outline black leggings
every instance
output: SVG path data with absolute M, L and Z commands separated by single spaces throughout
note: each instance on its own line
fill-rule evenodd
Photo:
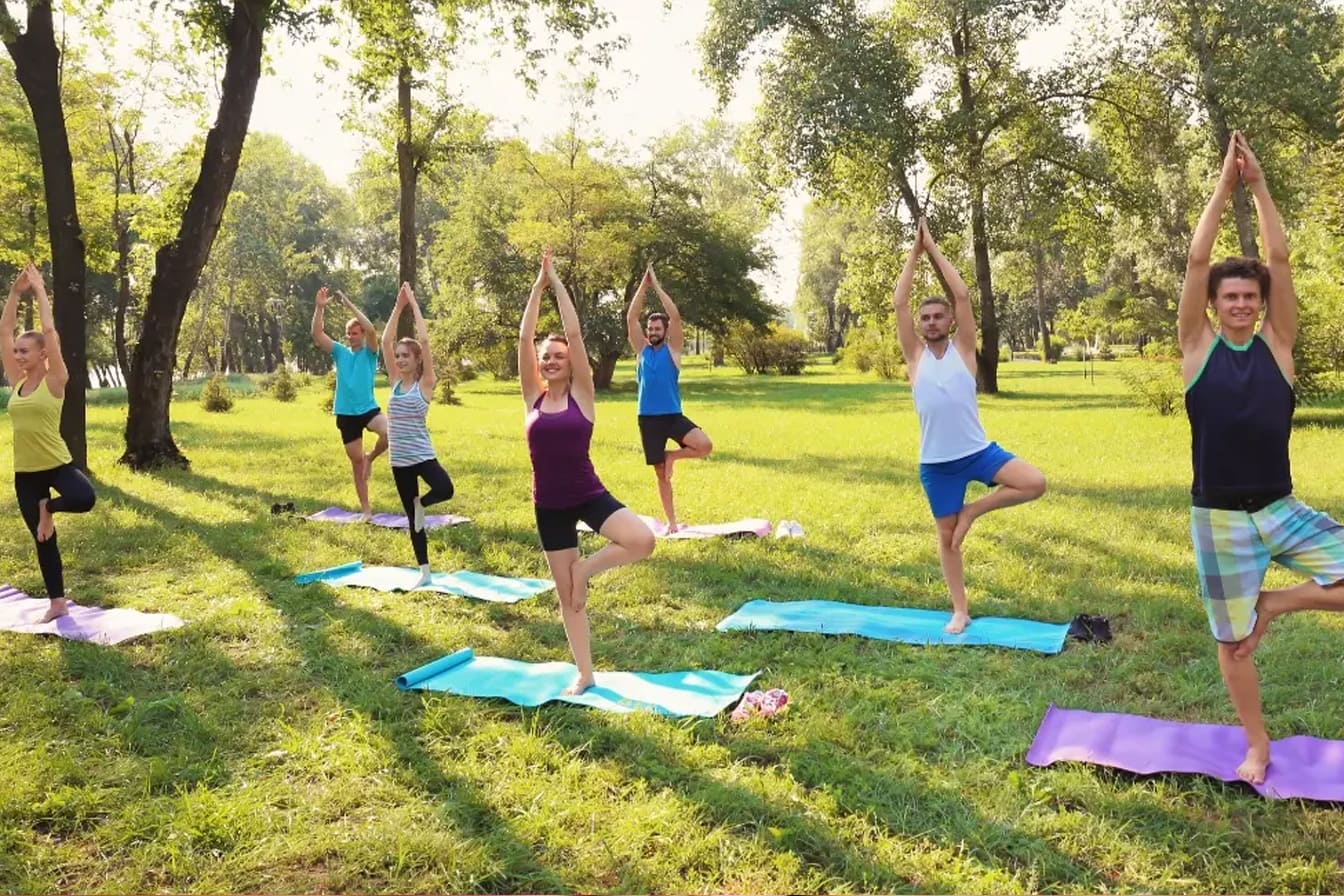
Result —
M 96 497 L 92 485 L 85 475 L 72 462 L 52 469 L 34 472 L 15 472 L 14 477 L 15 492 L 21 513 L 35 541 L 39 565 L 49 599 L 65 597 L 62 562 L 55 532 L 46 541 L 36 542 L 40 500 L 50 498 L 46 506 L 50 513 L 86 513 L 94 507 Z M 49 498 L 53 489 L 58 493 L 58 497 Z
M 435 458 L 409 466 L 392 468 L 395 483 L 407 517 L 410 536 L 417 561 L 422 566 L 428 564 L 427 530 L 415 531 L 414 520 L 414 500 L 417 495 L 419 480 L 423 479 L 429 486 L 429 490 L 421 498 L 421 504 L 426 507 L 453 498 L 454 488 L 451 478 Z

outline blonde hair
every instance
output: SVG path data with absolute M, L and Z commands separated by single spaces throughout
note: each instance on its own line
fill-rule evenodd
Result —
M 33 340 L 37 345 L 39 349 L 46 350 L 44 333 L 38 330 L 26 330 L 18 335 L 17 339 L 21 339 L 28 338 Z
M 418 340 L 410 337 L 403 337 L 397 341 L 397 345 L 406 345 L 411 351 L 417 362 L 417 369 L 416 380 L 420 379 L 424 376 L 423 352 L 422 347 Z

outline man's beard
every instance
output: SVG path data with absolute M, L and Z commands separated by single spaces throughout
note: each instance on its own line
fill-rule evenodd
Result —
M 647 338 L 651 345 L 657 346 L 663 343 L 665 337 L 662 335 L 651 335 Z

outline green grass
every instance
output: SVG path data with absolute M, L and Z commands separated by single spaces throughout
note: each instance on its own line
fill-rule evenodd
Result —
M 124 408 L 90 407 L 90 441 L 100 503 L 90 515 L 60 523 L 71 593 L 85 602 L 179 612 L 190 625 L 115 648 L 12 635 L 0 637 L 0 891 L 731 891 L 1150 891 L 1328 892 L 1344 889 L 1344 816 L 1331 806 L 1262 800 L 1243 787 L 1183 776 L 1141 778 L 1076 764 L 1033 770 L 1022 759 L 1047 704 L 1232 723 L 1197 594 L 1185 509 L 1190 464 L 1186 423 L 1129 407 L 1113 365 L 1099 364 L 1096 383 L 1081 378 L 1081 365 L 1005 364 L 1002 395 L 981 401 L 990 435 L 1044 469 L 1052 489 L 1039 503 L 986 517 L 966 542 L 973 613 L 1065 620 L 1080 612 L 1109 614 L 1117 637 L 1110 646 L 1072 645 L 1056 658 L 989 649 L 927 648 L 792 633 L 714 633 L 713 624 L 748 598 L 820 598 L 944 608 L 931 522 L 916 477 L 917 427 L 907 388 L 819 365 L 798 379 L 756 378 L 694 366 L 684 378 L 686 410 L 716 441 L 714 458 L 678 467 L 679 504 L 687 521 L 759 516 L 802 520 L 806 539 L 661 544 L 651 560 L 596 581 L 589 598 L 598 668 L 658 670 L 700 667 L 762 672 L 761 685 L 790 691 L 791 712 L 767 724 L 676 720 L 397 693 L 393 676 L 459 647 L 535 661 L 569 657 L 552 597 L 510 606 L 292 584 L 294 573 L 349 561 L 411 564 L 405 534 L 271 518 L 270 504 L 292 500 L 303 510 L 353 502 L 346 464 L 318 382 L 289 405 L 254 396 L 217 416 L 185 400 L 174 404 L 174 434 L 193 461 L 192 471 L 142 475 L 117 467 Z M 477 522 L 430 536 L 435 568 L 545 575 L 533 528 L 521 403 L 512 385 L 481 379 L 461 387 L 462 406 L 432 410 L 434 441 L 460 492 L 449 507 Z M 1271 733 L 1344 737 L 1340 619 L 1305 614 L 1280 621 L 1260 652 Z M 593 457 L 615 495 L 644 513 L 657 508 L 653 477 L 642 463 L 629 387 L 601 399 Z M 1292 443 L 1299 495 L 1319 507 L 1344 510 L 1338 453 L 1344 409 L 1306 409 Z M 8 494 L 0 511 L 0 579 L 39 592 L 32 546 Z M 377 508 L 396 509 L 392 477 L 380 462 L 372 484 Z

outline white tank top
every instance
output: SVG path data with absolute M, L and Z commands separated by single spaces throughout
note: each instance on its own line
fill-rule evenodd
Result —
M 954 346 L 950 344 L 940 359 L 925 346 L 917 362 L 912 393 L 921 429 L 920 463 L 940 463 L 959 459 L 983 450 L 989 444 L 978 415 L 975 378 Z

